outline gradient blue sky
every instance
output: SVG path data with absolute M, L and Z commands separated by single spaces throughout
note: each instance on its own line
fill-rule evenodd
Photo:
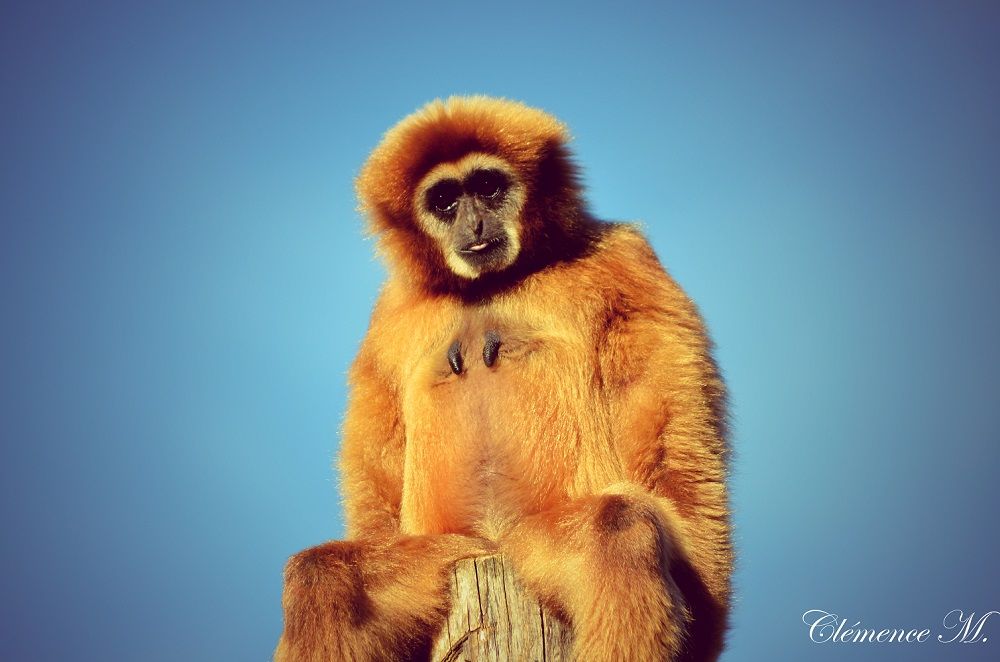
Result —
M 740 562 L 728 660 L 997 660 L 1000 620 L 991 623 L 996 640 L 963 646 L 818 646 L 808 642 L 800 615 L 817 607 L 872 625 L 937 627 L 946 611 L 1000 609 L 1000 536 L 996 533 L 1000 339 L 1000 11 L 990 2 L 697 4 L 361 3 L 332 4 L 20 3 L 0 5 L 0 288 L 3 318 L 0 363 L 1 658 L 5 660 L 267 660 L 280 632 L 281 567 L 288 554 L 343 533 L 333 460 L 344 403 L 346 374 L 383 274 L 356 214 L 351 179 L 386 127 L 433 97 L 475 92 L 509 96 L 545 108 L 569 123 L 594 210 L 605 218 L 641 219 L 662 260 L 702 307 L 731 389 L 736 457 L 732 484 Z

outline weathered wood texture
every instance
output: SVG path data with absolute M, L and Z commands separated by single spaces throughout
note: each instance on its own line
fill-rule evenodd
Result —
M 462 560 L 456 565 L 451 584 L 451 612 L 434 645 L 431 658 L 435 662 L 469 662 L 522 661 L 553 662 L 570 661 L 571 629 L 552 615 L 527 593 L 502 556 L 494 555 Z

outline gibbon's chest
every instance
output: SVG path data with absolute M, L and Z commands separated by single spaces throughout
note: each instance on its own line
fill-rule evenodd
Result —
M 581 467 L 594 466 L 584 458 L 609 451 L 595 440 L 608 439 L 606 408 L 595 387 L 595 356 L 587 347 L 588 329 L 575 329 L 551 314 L 545 319 L 496 315 L 488 311 L 459 309 L 435 330 L 403 383 L 403 422 L 406 433 L 402 517 L 404 530 L 412 533 L 473 532 L 489 536 L 497 535 L 511 518 L 540 509 L 577 491 L 584 492 L 595 487 Z
M 504 442 L 505 431 L 534 410 L 535 405 L 551 399 L 551 392 L 586 371 L 583 360 L 571 364 L 563 358 L 576 343 L 574 337 L 534 324 L 514 321 L 481 311 L 460 309 L 432 335 L 432 340 L 413 361 L 414 368 L 404 387 L 404 417 L 408 426 L 435 427 L 435 436 L 445 436 L 454 443 L 465 437 L 473 436 L 481 447 L 494 447 Z
M 429 353 L 419 359 L 415 387 L 432 391 L 435 399 L 459 404 L 463 403 L 480 408 L 489 403 L 497 402 L 507 390 L 520 386 L 525 373 L 535 376 L 533 367 L 560 352 L 560 346 L 573 341 L 568 339 L 559 340 L 550 332 L 528 325 L 505 322 L 492 316 L 475 313 L 465 313 L 453 324 L 451 333 L 444 333 Z

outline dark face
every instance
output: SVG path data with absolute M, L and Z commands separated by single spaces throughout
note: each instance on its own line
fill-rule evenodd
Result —
M 505 217 L 511 206 L 506 204 L 511 185 L 506 174 L 498 169 L 474 169 L 462 180 L 450 178 L 440 180 L 427 190 L 424 202 L 426 210 L 445 226 L 444 239 L 448 248 L 474 272 L 479 273 L 501 269 L 509 264 L 511 251 L 509 229 L 512 220 Z

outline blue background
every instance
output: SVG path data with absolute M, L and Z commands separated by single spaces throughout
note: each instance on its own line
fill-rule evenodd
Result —
M 876 627 L 935 627 L 949 609 L 1000 610 L 1000 542 L 996 530 L 1000 340 L 1000 13 L 993 2 L 938 2 L 733 5 L 463 3 L 395 5 L 353 2 L 326 6 L 271 3 L 210 6 L 4 3 L 0 9 L 0 283 L 2 293 L 0 510 L 2 514 L 0 656 L 4 660 L 268 660 L 280 632 L 281 565 L 294 551 L 343 534 L 333 461 L 344 404 L 345 376 L 384 273 L 363 235 L 351 181 L 384 129 L 433 97 L 478 92 L 514 97 L 551 111 L 570 125 L 594 211 L 606 218 L 641 219 L 659 255 L 707 317 L 732 394 L 736 456 L 732 484 L 740 562 L 728 660 L 998 659 L 1000 618 L 986 627 L 990 642 L 965 645 L 810 645 L 800 614 L 818 607 Z

